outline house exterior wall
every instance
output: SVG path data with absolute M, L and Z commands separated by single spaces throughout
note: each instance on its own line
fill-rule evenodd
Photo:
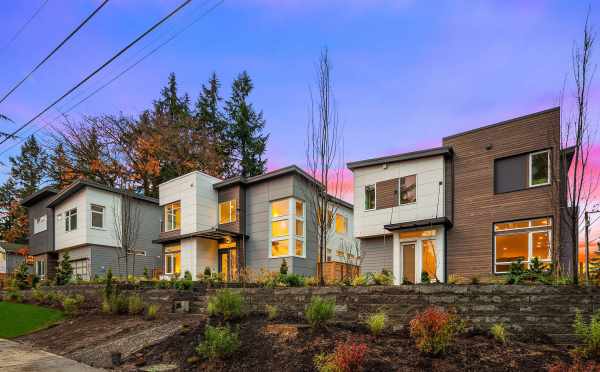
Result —
M 389 235 L 371 238 L 360 239 L 360 244 L 362 256 L 361 269 L 361 274 L 372 273 L 380 273 L 384 268 L 390 272 L 393 270 L 392 264 L 393 260 L 393 237 L 390 233 Z
M 51 208 L 46 207 L 52 196 L 41 199 L 31 206 L 27 207 L 28 221 L 29 230 L 28 237 L 28 245 L 30 250 L 30 254 L 34 256 L 54 251 L 54 214 Z M 46 216 L 47 226 L 46 230 L 34 234 L 34 221 L 45 215 Z
M 87 233 L 87 209 L 85 189 L 82 189 L 71 197 L 54 208 L 55 222 L 55 248 L 57 251 L 63 249 L 84 244 L 86 243 Z M 65 231 L 65 212 L 73 208 L 77 208 L 77 229 L 69 231 Z
M 445 216 L 445 161 L 442 155 L 405 161 L 383 165 L 375 165 L 367 167 L 354 169 L 354 236 L 360 238 L 378 236 L 386 233 L 383 226 L 388 224 L 421 220 Z M 374 185 L 380 182 L 398 178 L 416 174 L 417 192 L 417 199 L 416 203 L 391 207 L 386 197 L 386 208 L 378 208 L 371 210 L 365 210 L 365 195 L 364 188 L 368 185 Z
M 553 109 L 504 122 L 495 126 L 486 127 L 470 132 L 445 138 L 442 142 L 454 150 L 454 226 L 448 232 L 447 269 L 449 274 L 469 276 L 493 273 L 493 224 L 497 222 L 553 216 L 553 232 L 554 248 L 559 240 L 560 230 L 557 209 L 559 203 L 557 194 L 555 190 L 558 171 L 558 147 L 560 131 L 560 110 Z M 552 172 L 553 186 L 543 186 L 498 194 L 494 193 L 494 160 L 545 149 L 551 149 Z

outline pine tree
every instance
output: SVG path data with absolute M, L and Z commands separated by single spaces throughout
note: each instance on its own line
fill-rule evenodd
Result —
M 25 197 L 31 194 L 40 188 L 40 187 L 46 180 L 48 156 L 46 152 L 37 142 L 36 138 L 32 134 L 26 141 L 21 148 L 21 152 L 18 156 L 8 158 L 11 165 L 11 176 L 16 182 L 19 197 Z
M 68 253 L 65 253 L 60 261 L 56 270 L 55 279 L 55 285 L 63 285 L 67 284 L 71 281 L 73 274 L 73 270 L 72 266 L 70 262 L 70 257 Z
M 269 135 L 263 133 L 265 122 L 262 112 L 257 113 L 254 109 L 252 104 L 247 101 L 249 95 L 254 87 L 248 74 L 244 71 L 233 83 L 231 97 L 226 103 L 224 108 L 228 123 L 228 140 L 232 153 L 232 157 L 234 164 L 227 176 L 237 176 L 250 177 L 264 173 L 266 169 L 266 160 L 262 158 L 266 149 L 266 145 Z
M 75 180 L 75 176 L 72 164 L 65 151 L 62 143 L 58 143 L 49 156 L 48 177 L 50 182 L 57 188 L 61 189 L 67 186 Z

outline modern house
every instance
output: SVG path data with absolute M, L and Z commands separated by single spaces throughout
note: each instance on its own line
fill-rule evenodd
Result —
M 158 200 L 84 180 L 78 180 L 59 192 L 52 189 L 42 189 L 23 201 L 28 210 L 30 225 L 30 241 L 33 247 L 36 273 L 43 277 L 52 277 L 57 263 L 68 252 L 75 276 L 85 279 L 105 275 L 110 267 L 114 275 L 125 275 L 125 255 L 119 252 L 118 247 L 122 247 L 125 240 L 134 241 L 133 249 L 128 251 L 129 273 L 131 273 L 135 261 L 135 275 L 141 275 L 146 268 L 149 272 L 160 267 L 162 261 L 161 246 L 151 242 L 158 236 L 160 225 L 160 210 L 158 206 Z M 123 235 L 124 226 L 139 226 L 136 234 Z M 127 214 L 132 217 L 125 222 Z
M 396 284 L 404 282 L 419 283 L 424 272 L 433 280 L 446 281 L 448 276 L 453 274 L 465 277 L 482 276 L 506 273 L 511 262 L 521 259 L 527 264 L 534 256 L 546 263 L 550 263 L 553 253 L 560 257 L 560 264 L 568 268 L 573 257 L 567 239 L 561 239 L 561 214 L 566 208 L 563 183 L 565 171 L 561 167 L 560 156 L 570 157 L 569 152 L 560 150 L 560 108 L 548 110 L 490 125 L 443 138 L 443 147 L 347 163 L 354 176 L 354 236 L 360 239 L 363 256 L 362 272 L 376 272 L 387 269 L 394 273 Z
M 164 272 L 167 276 L 182 275 L 188 270 L 194 279 L 201 275 L 208 266 L 212 272 L 219 272 L 226 280 L 234 280 L 244 268 L 257 273 L 261 270 L 278 271 L 283 260 L 287 262 L 289 272 L 305 275 L 315 275 L 318 255 L 315 211 L 313 197 L 316 180 L 296 166 L 290 166 L 261 175 L 247 178 L 239 177 L 221 180 L 198 171 L 181 176 L 159 185 L 159 199 L 163 214 L 161 236 L 155 242 L 164 246 Z M 348 247 L 352 241 L 352 205 L 333 197 L 336 225 L 328 241 L 334 251 Z
M 14 273 L 24 261 L 28 264 L 28 269 L 31 273 L 31 263 L 27 261 L 29 257 L 29 250 L 26 244 L 9 243 L 4 241 L 0 241 L 0 280 L 5 275 Z

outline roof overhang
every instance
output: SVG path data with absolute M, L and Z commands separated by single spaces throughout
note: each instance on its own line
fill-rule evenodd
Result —
M 448 157 L 452 156 L 453 152 L 452 148 L 447 146 L 440 147 L 416 151 L 412 152 L 393 155 L 352 162 L 347 163 L 347 167 L 351 170 L 360 168 L 405 161 L 437 156 L 441 156 Z
M 87 187 L 89 187 L 125 196 L 129 196 L 135 199 L 158 205 L 158 199 L 153 198 L 120 189 L 115 188 L 95 182 L 87 180 L 77 180 L 57 194 L 49 203 L 47 207 L 51 208 L 61 203 L 79 191 Z
M 43 199 L 47 197 L 53 196 L 59 193 L 57 189 L 50 187 L 45 187 L 35 192 L 21 200 L 21 206 L 28 207 Z
M 452 222 L 446 217 L 437 217 L 439 218 L 426 219 L 414 221 L 406 222 L 384 225 L 384 229 L 391 231 L 411 230 L 425 227 L 442 226 L 449 228 L 452 227 Z
M 217 228 L 210 229 L 192 233 L 176 235 L 166 237 L 157 239 L 152 241 L 154 243 L 161 244 L 173 242 L 188 238 L 198 237 L 213 240 L 221 240 L 229 238 L 239 238 L 243 237 L 248 240 L 248 235 Z

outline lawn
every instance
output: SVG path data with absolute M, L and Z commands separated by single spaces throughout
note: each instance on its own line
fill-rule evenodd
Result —
M 45 308 L 33 305 L 13 303 L 0 301 L 0 338 L 12 338 L 30 333 L 47 327 L 59 321 L 64 317 L 63 313 L 57 310 Z

